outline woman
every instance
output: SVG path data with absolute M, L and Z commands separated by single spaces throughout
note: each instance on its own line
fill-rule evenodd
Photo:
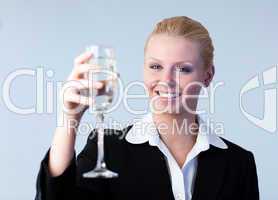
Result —
M 96 137 L 87 140 L 87 144 L 76 159 L 74 147 L 75 141 L 75 131 L 84 112 L 88 107 L 88 99 L 80 94 L 80 88 L 65 92 L 64 99 L 64 104 L 68 111 L 60 114 L 66 118 L 64 127 L 56 128 L 52 145 L 42 162 L 37 181 L 37 192 L 36 199 L 48 200 L 73 199 L 85 200 L 94 199 L 118 199 L 122 200 L 151 199 L 200 200 L 231 199 L 259 199 L 259 195 L 256 168 L 254 158 L 252 153 L 228 141 L 217 136 L 196 113 L 199 92 L 202 87 L 207 88 L 214 77 L 213 52 L 213 46 L 212 41 L 206 28 L 196 21 L 187 17 L 182 16 L 165 19 L 158 23 L 149 37 L 145 45 L 144 72 L 144 82 L 148 90 L 153 111 L 134 124 L 122 130 L 105 130 L 114 133 L 105 135 L 105 158 L 108 168 L 112 169 L 120 174 L 119 178 L 111 179 L 85 179 L 81 175 L 95 167 L 97 154 Z M 86 53 L 75 59 L 75 65 L 69 79 L 86 83 L 85 74 L 92 67 L 85 63 L 94 55 Z M 96 83 L 92 86 L 98 90 L 103 87 L 102 83 Z M 71 113 L 77 106 L 81 107 L 80 112 L 75 114 Z M 119 134 L 125 136 L 123 140 L 119 140 Z M 195 95 L 195 98 L 188 98 L 188 95 Z

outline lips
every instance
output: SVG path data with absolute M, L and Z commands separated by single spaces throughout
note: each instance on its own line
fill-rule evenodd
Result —
M 166 98 L 171 99 L 176 98 L 182 95 L 180 94 L 182 93 L 172 92 L 159 91 L 155 91 L 156 94 L 163 98 Z

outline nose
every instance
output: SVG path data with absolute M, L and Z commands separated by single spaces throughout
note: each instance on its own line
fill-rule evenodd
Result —
M 160 81 L 164 84 L 165 84 L 169 87 L 174 88 L 176 85 L 176 80 L 175 73 L 171 70 L 165 70 L 161 77 Z

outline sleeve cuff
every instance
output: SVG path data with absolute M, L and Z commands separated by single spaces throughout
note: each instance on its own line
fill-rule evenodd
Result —
M 48 165 L 50 148 L 49 148 L 41 163 L 41 164 L 37 180 L 37 196 L 43 197 L 39 199 L 58 199 L 62 197 L 67 193 L 74 190 L 76 179 L 76 152 L 74 152 L 74 156 L 70 162 L 70 164 L 61 175 L 55 177 L 50 174 Z

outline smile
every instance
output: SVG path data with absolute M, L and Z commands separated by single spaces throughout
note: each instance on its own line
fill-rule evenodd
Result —
M 176 98 L 182 95 L 180 93 L 172 92 L 168 92 L 156 91 L 155 93 L 161 97 L 166 98 Z

